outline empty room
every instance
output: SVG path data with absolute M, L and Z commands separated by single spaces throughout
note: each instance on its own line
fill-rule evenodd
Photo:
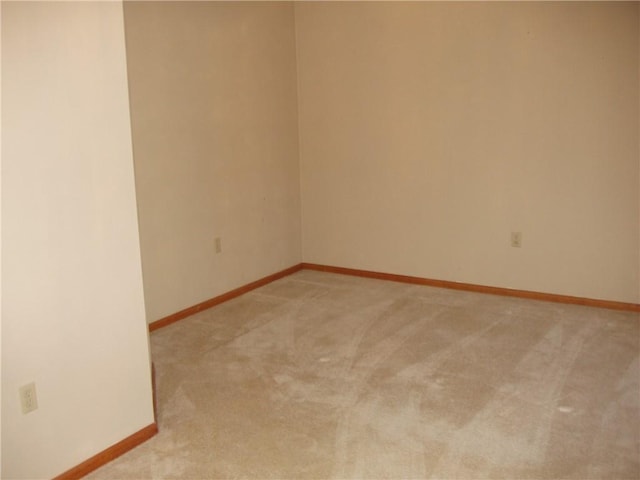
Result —
M 428 478 L 439 479 L 640 479 L 640 2 L 294 2 L 128 1 L 2 2 L 1 283 L 1 478 L 6 479 Z

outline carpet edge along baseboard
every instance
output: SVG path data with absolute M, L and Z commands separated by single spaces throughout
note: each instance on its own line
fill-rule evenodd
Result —
M 129 451 L 148 440 L 158 433 L 157 423 L 154 422 L 120 441 L 76 466 L 57 476 L 52 480 L 75 480 L 83 477 Z
M 304 269 L 405 283 L 504 296 L 559 303 L 579 305 L 625 311 L 640 312 L 640 304 L 621 302 L 530 291 L 488 286 L 402 275 L 318 264 L 310 263 L 301 263 L 293 266 L 187 308 L 175 313 L 157 320 L 149 324 L 149 331 L 153 331 L 171 324 L 201 311 L 230 300 L 255 289 Z
M 489 294 L 568 304 L 579 305 L 625 311 L 640 312 L 640 304 L 622 302 L 564 295 L 513 289 L 433 279 L 363 270 L 309 263 L 302 263 L 302 269 L 319 271 L 392 281 L 405 283 Z
M 292 274 L 302 269 L 301 263 L 295 265 L 242 286 L 179 311 L 170 315 L 149 323 L 149 331 L 153 331 L 166 326 L 197 313 L 237 297 L 243 294 L 255 289 Z

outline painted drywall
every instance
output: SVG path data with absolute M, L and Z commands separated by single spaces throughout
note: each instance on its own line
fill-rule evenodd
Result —
M 133 139 L 145 293 L 148 321 L 153 321 L 301 262 L 299 182 L 294 13 L 292 4 L 269 2 L 256 3 L 204 2 L 125 2 L 125 22 Z M 223 252 L 215 254 L 215 241 L 219 236 Z
M 153 412 L 147 327 L 145 316 L 136 209 L 126 73 L 122 2 L 2 2 L 2 478 L 52 478 L 153 422 Z M 21 413 L 17 388 L 32 381 L 36 383 L 39 409 L 25 415 Z
M 308 262 L 487 285 L 626 302 L 639 302 L 639 237 L 638 3 L 560 3 L 300 2 L 295 6 L 298 65 L 303 259 Z M 510 247 L 511 231 L 523 232 L 522 248 Z

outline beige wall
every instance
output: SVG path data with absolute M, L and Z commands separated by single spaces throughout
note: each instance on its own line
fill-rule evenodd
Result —
M 2 463 L 1 478 L 52 478 L 153 422 L 147 326 L 145 322 L 128 107 L 122 3 L 44 2 L 2 2 Z M 17 388 L 35 380 L 39 409 L 25 415 L 21 413 Z
M 639 302 L 639 235 L 638 4 L 566 3 L 310 3 L 296 4 L 300 132 L 303 260 L 311 262 L 487 285 L 629 302 Z M 523 232 L 523 248 L 510 247 L 510 231 Z
M 125 2 L 125 19 L 135 164 L 147 317 L 150 322 L 301 262 L 294 14 L 292 4 L 277 3 L 157 2 Z M 214 238 L 222 238 L 222 253 L 215 255 Z
M 639 27 L 638 4 L 598 4 L 318 3 L 282 4 L 128 3 L 125 8 L 136 170 L 148 319 L 153 320 L 291 265 L 300 260 L 452 280 L 632 302 L 640 302 L 639 285 Z M 47 478 L 66 470 L 153 421 L 146 328 L 136 220 L 121 3 L 16 3 L 2 2 L 2 250 L 1 254 L 2 478 Z M 19 412 L 17 387 L 35 380 L 41 408 L 25 416 Z M 524 232 L 524 247 L 515 250 L 507 244 L 512 229 Z M 214 255 L 214 237 L 223 238 L 223 253 Z M 300 184 L 303 192 L 303 223 L 300 227 Z M 299 92 L 296 100 L 296 53 Z M 301 142 L 299 173 L 298 128 Z

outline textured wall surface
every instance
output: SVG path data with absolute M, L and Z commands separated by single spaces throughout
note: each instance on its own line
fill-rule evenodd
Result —
M 126 2 L 125 17 L 133 137 L 147 318 L 152 321 L 301 262 L 294 14 L 292 4 L 281 3 L 167 2 Z M 215 238 L 222 238 L 222 253 L 215 254 Z
M 122 3 L 116 2 L 2 2 L 2 380 L 2 479 L 52 478 L 154 422 L 153 412 L 148 337 L 145 315 L 130 132 Z M 21 413 L 18 388 L 35 380 L 39 409 L 25 415 Z
M 348 3 L 312 2 L 296 4 L 304 261 L 470 283 L 629 302 L 640 301 L 638 62 L 638 4 L 568 3 Z M 510 247 L 511 231 L 523 232 L 522 248 Z

